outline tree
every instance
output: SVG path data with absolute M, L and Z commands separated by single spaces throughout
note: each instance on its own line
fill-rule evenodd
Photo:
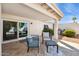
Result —
M 74 23 L 76 23 L 76 19 L 78 19 L 74 16 L 72 19 Z

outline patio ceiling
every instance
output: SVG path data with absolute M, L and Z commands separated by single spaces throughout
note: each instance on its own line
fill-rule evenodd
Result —
M 5 3 L 3 4 L 2 5 L 2 13 L 6 14 L 10 14 L 18 16 L 26 17 L 30 19 L 39 20 L 46 21 L 54 19 L 53 18 L 38 11 L 26 5 L 17 3 L 9 4 L 11 3 Z

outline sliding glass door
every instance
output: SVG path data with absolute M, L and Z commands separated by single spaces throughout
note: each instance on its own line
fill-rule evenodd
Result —
M 16 22 L 12 21 L 3 20 L 3 41 L 6 41 L 20 38 L 25 37 L 28 35 L 28 22 L 22 22 L 24 21 L 20 22 Z

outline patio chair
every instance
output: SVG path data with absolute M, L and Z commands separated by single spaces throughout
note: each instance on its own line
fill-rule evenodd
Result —
M 51 36 L 49 32 L 43 32 L 42 35 L 42 43 L 44 43 L 44 41 L 48 40 L 52 40 L 52 34 Z
M 52 40 L 52 34 L 51 36 L 49 32 L 43 32 L 43 36 L 42 34 L 43 39 L 43 43 L 45 43 L 47 50 L 48 53 L 48 47 L 50 46 L 54 46 L 52 47 L 56 46 L 57 48 L 57 54 L 58 52 L 58 45 L 54 40 L 53 38 Z
M 29 37 L 26 38 L 27 46 L 28 47 L 27 52 L 29 52 L 29 48 L 38 48 L 38 53 L 39 51 L 39 36 L 38 35 L 34 36 L 34 34 L 31 38 Z

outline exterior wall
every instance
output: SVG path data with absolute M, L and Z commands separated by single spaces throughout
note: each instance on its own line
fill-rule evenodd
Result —
M 52 29 L 53 27 L 53 25 L 49 23 L 46 23 L 39 21 L 32 20 L 32 24 L 30 24 L 30 34 L 32 34 L 41 35 L 42 33 L 42 29 L 43 31 L 44 24 L 48 24 L 46 25 L 50 26 L 48 27 Z
M 1 56 L 1 43 L 2 35 L 0 34 L 0 54 Z M 1 3 L 0 5 L 0 17 L 1 15 Z M 1 28 L 1 16 L 0 18 L 0 26 Z M 2 30 L 0 28 L 0 32 L 1 34 L 2 32 Z
M 29 33 L 27 34 L 29 34 L 33 35 L 31 34 L 36 35 L 41 35 L 42 33 L 43 28 L 44 24 L 48 24 L 49 27 L 52 28 L 52 25 L 48 23 L 45 23 L 41 21 L 37 20 L 31 20 L 25 17 L 21 17 L 8 14 L 2 14 L 2 19 L 5 20 L 13 21 L 20 22 L 20 21 L 24 22 L 28 22 L 28 27 Z M 3 27 L 2 26 L 2 28 L 3 28 Z M 2 34 L 1 33 L 1 35 L 2 35 Z
M 36 20 L 35 22 L 35 20 L 31 20 L 32 25 L 31 23 L 30 26 L 30 34 L 41 35 L 43 28 L 44 23 Z
M 70 23 L 68 24 L 63 24 L 59 25 L 59 28 L 64 29 L 71 29 L 75 30 L 78 35 L 79 33 L 79 24 L 74 23 Z
M 50 29 L 53 29 L 53 23 L 44 23 L 48 25 Z

